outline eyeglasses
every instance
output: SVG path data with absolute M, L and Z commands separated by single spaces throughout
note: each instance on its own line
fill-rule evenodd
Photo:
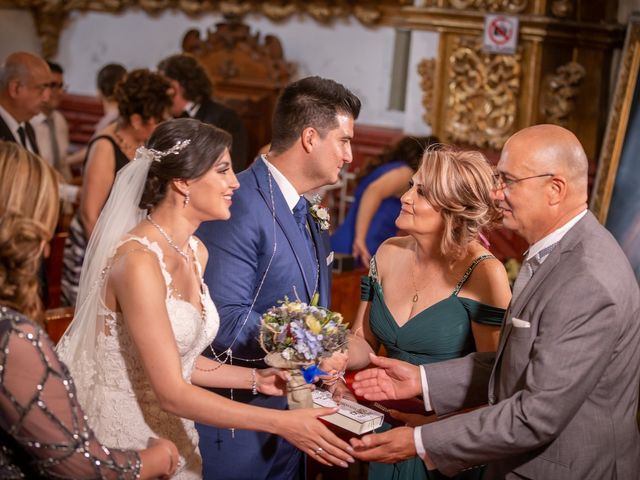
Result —
M 51 89 L 54 89 L 66 91 L 67 88 L 65 84 L 61 82 L 51 82 L 48 84 Z
M 556 174 L 552 173 L 547 173 L 520 178 L 507 177 L 505 173 L 501 172 L 496 172 L 494 175 L 494 184 L 496 189 L 499 190 L 512 187 L 515 184 L 529 179 L 553 176 Z

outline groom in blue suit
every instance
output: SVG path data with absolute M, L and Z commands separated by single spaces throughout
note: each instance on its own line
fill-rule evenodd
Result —
M 214 342 L 205 355 L 238 365 L 262 368 L 264 354 L 258 342 L 260 315 L 286 297 L 309 303 L 317 293 L 320 306 L 329 306 L 332 255 L 328 235 L 311 211 L 311 206 L 302 194 L 336 182 L 342 166 L 352 160 L 351 143 L 354 122 L 360 111 L 360 100 L 342 85 L 327 79 L 309 77 L 287 85 L 278 101 L 273 117 L 271 150 L 238 176 L 240 188 L 234 193 L 231 220 L 203 223 L 197 233 L 210 251 L 204 277 L 220 315 L 220 329 Z M 266 433 L 224 429 L 198 425 L 205 479 L 304 479 L 303 454 L 281 438 Z M 278 409 L 287 409 L 287 398 L 252 394 L 250 386 L 245 390 L 215 389 L 217 393 L 257 406 Z

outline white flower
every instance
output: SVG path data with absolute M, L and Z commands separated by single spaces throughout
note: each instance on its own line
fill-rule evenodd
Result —
M 318 204 L 315 204 L 310 207 L 310 212 L 312 216 L 316 222 L 319 226 L 321 230 L 328 230 L 330 225 L 330 216 L 326 208 L 323 207 Z

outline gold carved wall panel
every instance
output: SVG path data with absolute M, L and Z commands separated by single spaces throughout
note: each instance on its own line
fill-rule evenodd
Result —
M 514 13 L 521 13 L 525 11 L 529 3 L 529 0 L 448 0 L 449 5 L 454 8 L 460 10 L 473 9 L 491 12 Z
M 582 82 L 586 74 L 585 68 L 580 64 L 576 62 L 570 62 L 557 68 L 555 72 L 547 75 L 544 80 L 541 98 L 541 108 L 545 122 L 564 126 L 568 126 L 568 121 L 570 116 L 574 110 L 575 104 L 575 100 L 579 93 Z
M 424 120 L 427 125 L 434 125 L 435 115 L 434 89 L 435 85 L 436 67 L 436 59 L 424 59 L 418 63 L 418 72 L 421 77 L 421 81 L 420 85 L 423 93 L 422 99 L 422 103 L 425 109 Z
M 442 140 L 480 148 L 500 149 L 508 137 L 516 131 L 533 124 L 552 123 L 564 126 L 575 132 L 583 144 L 593 168 L 600 148 L 609 93 L 613 52 L 622 42 L 622 28 L 612 20 L 610 5 L 587 0 L 435 0 L 423 8 L 414 8 L 404 27 L 438 31 L 440 43 L 435 66 L 420 65 L 426 122 Z M 497 12 L 516 15 L 519 20 L 518 46 L 515 55 L 484 53 L 481 42 L 486 12 Z M 582 19 L 600 18 L 596 21 Z
M 481 147 L 501 148 L 505 141 L 515 130 L 518 106 L 518 98 L 521 86 L 521 54 L 509 55 L 496 55 L 483 52 L 480 38 L 452 37 L 451 52 L 446 60 L 448 84 L 447 88 L 447 100 L 444 116 L 444 137 L 454 142 Z
M 381 22 L 388 10 L 394 12 L 405 6 L 414 4 L 412 0 L 258 0 L 81 0 L 0 0 L 0 7 L 20 8 L 29 9 L 33 12 L 36 28 L 40 37 L 45 58 L 56 54 L 60 32 L 71 11 L 92 11 L 118 13 L 131 8 L 139 8 L 152 15 L 157 14 L 168 9 L 181 11 L 188 15 L 197 15 L 205 13 L 218 13 L 228 17 L 238 19 L 249 13 L 261 14 L 274 21 L 282 21 L 296 14 L 308 15 L 318 22 L 328 23 L 338 18 L 353 16 L 366 25 L 374 25 Z

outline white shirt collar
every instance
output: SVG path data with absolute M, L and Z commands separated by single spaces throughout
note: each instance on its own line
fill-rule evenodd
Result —
M 20 140 L 18 132 L 18 128 L 19 128 L 21 124 L 17 122 L 11 114 L 0 105 L 0 115 L 13 135 L 16 142 L 20 144 Z
M 194 118 L 196 114 L 197 114 L 199 110 L 201 105 L 190 101 L 188 102 L 187 102 L 185 106 L 185 110 L 189 115 L 192 118 Z
M 40 112 L 30 120 L 30 122 L 32 125 L 36 124 L 43 123 L 47 120 L 47 116 L 42 112 Z
M 267 160 L 265 155 L 262 155 L 261 157 L 274 179 L 284 197 L 289 209 L 293 212 L 294 208 L 300 199 L 301 195 L 299 195 L 296 189 L 286 177 L 273 165 Z
M 528 260 L 535 256 L 543 249 L 560 241 L 572 227 L 586 215 L 587 210 L 585 209 L 563 225 L 529 247 L 526 253 L 526 259 Z M 545 260 L 546 256 L 539 259 L 541 263 Z

